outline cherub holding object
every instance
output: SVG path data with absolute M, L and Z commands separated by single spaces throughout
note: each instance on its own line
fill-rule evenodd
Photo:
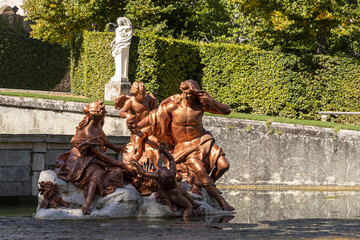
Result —
M 138 121 L 140 121 L 147 116 L 149 112 L 157 108 L 158 106 L 154 95 L 150 93 L 147 95 L 146 90 L 144 83 L 140 82 L 134 82 L 131 87 L 130 92 L 133 96 L 131 97 L 126 95 L 122 95 L 116 99 L 115 104 L 116 109 L 121 109 L 120 113 L 120 117 L 124 118 L 128 118 L 132 115 L 136 116 Z
M 155 172 L 145 172 L 139 163 L 135 160 L 131 160 L 131 163 L 136 166 L 138 172 L 141 176 L 153 179 L 157 182 L 159 189 L 163 194 L 167 196 L 171 203 L 177 207 L 185 209 L 182 215 L 183 219 L 190 217 L 194 208 L 198 209 L 200 205 L 193 200 L 189 194 L 185 191 L 181 191 L 177 185 L 176 176 L 176 164 L 174 159 L 172 155 L 162 146 L 160 146 L 159 151 L 165 155 L 169 161 L 169 170 L 166 166 L 161 167 Z M 173 208 L 170 209 L 174 210 Z
M 136 115 L 131 115 L 126 121 L 127 128 L 128 128 L 131 134 L 130 141 L 127 145 L 128 152 L 123 154 L 123 163 L 129 163 L 132 158 L 140 162 L 141 165 L 143 165 L 150 161 L 154 167 L 157 166 L 157 163 L 160 157 L 159 149 L 159 144 L 156 139 L 152 138 L 148 138 L 148 134 L 140 132 L 136 132 L 137 125 L 138 121 Z

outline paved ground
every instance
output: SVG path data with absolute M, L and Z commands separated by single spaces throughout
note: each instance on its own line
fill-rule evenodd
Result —
M 130 219 L 124 219 L 80 221 L 39 221 L 35 220 L 30 217 L 0 217 L 0 239 L 169 239 L 173 240 L 180 239 L 287 239 L 351 239 L 360 239 L 360 220 L 334 219 L 309 219 L 293 220 L 265 221 L 254 224 L 228 223 L 183 222 L 179 219 L 148 219 L 144 220 Z M 224 220 L 219 218 L 217 221 Z

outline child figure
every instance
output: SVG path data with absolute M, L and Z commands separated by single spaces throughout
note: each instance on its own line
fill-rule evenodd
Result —
M 176 207 L 183 208 L 184 210 L 182 217 L 185 219 L 191 216 L 193 208 L 199 209 L 200 204 L 196 203 L 187 192 L 183 190 L 181 191 L 177 184 L 176 177 L 176 164 L 174 159 L 172 155 L 162 146 L 160 146 L 159 151 L 165 155 L 169 161 L 170 168 L 165 167 L 161 167 L 155 172 L 145 172 L 141 166 L 136 160 L 132 159 L 131 164 L 135 165 L 137 169 L 139 174 L 144 177 L 150 178 L 155 180 L 158 185 L 159 191 L 166 196 L 174 207 L 170 207 L 171 210 L 176 210 Z

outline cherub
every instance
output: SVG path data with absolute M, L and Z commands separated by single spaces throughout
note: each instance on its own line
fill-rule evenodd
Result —
M 131 87 L 130 92 L 133 96 L 131 97 L 126 95 L 122 95 L 116 99 L 115 104 L 115 109 L 121 109 L 120 114 L 120 118 L 128 118 L 134 114 L 139 122 L 140 121 L 147 116 L 149 112 L 157 108 L 157 103 L 154 95 L 150 93 L 148 94 L 146 93 L 146 89 L 143 82 L 134 82 Z
M 56 209 L 61 205 L 67 207 L 68 205 L 66 201 L 65 201 L 60 197 L 54 197 L 57 195 L 58 191 L 58 186 L 55 184 L 49 181 L 42 181 L 40 182 L 39 183 L 39 188 L 38 190 L 43 197 L 44 197 L 42 203 L 40 204 L 40 208 L 56 208 Z
M 150 161 L 155 168 L 159 159 L 160 155 L 158 148 L 159 148 L 159 143 L 155 140 L 151 138 L 148 138 L 147 133 L 143 134 L 142 132 L 136 132 L 137 125 L 138 121 L 137 117 L 135 115 L 131 115 L 126 121 L 127 128 L 128 128 L 131 134 L 130 139 L 130 143 L 127 144 L 127 150 L 129 151 L 123 154 L 123 163 L 127 163 L 133 158 L 138 161 L 143 165 Z
M 199 204 L 195 202 L 187 192 L 179 189 L 176 179 L 176 164 L 173 156 L 162 146 L 160 146 L 159 151 L 164 154 L 169 161 L 170 169 L 164 166 L 159 168 L 156 172 L 145 172 L 139 163 L 135 159 L 131 160 L 131 164 L 133 164 L 137 169 L 139 174 L 144 177 L 150 178 L 155 180 L 158 186 L 160 192 L 167 196 L 171 203 L 177 207 L 185 209 L 182 215 L 183 219 L 189 218 L 192 214 L 193 208 L 199 209 Z M 175 210 L 178 208 L 170 207 L 171 210 Z

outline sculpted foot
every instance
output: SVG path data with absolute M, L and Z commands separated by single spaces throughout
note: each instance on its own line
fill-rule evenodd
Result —
M 90 205 L 86 204 L 81 208 L 83 214 L 86 215 L 90 215 Z
M 220 205 L 223 210 L 228 211 L 232 211 L 236 209 L 230 205 L 226 202 Z

